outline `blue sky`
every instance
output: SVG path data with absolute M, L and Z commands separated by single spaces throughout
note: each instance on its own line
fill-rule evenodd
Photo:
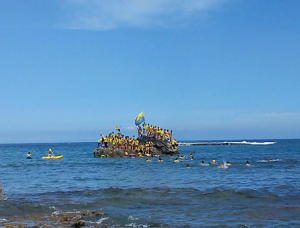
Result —
M 116 0 L 112 1 L 100 0 L 54 0 L 50 1 L 38 0 L 0 0 L 0 143 L 47 142 L 88 142 L 98 140 L 99 134 L 112 132 L 116 125 L 121 126 L 122 133 L 131 136 L 136 134 L 134 120 L 137 114 L 144 110 L 146 122 L 163 128 L 172 129 L 177 140 L 231 140 L 294 138 L 300 137 L 300 2 L 292 0 L 189 0 Z

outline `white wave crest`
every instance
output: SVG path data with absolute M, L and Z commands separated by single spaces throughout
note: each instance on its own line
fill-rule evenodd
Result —
M 262 160 L 258 160 L 257 162 L 275 162 L 282 161 L 282 159 L 266 159 Z
M 104 221 L 109 219 L 109 217 L 105 217 L 101 218 L 95 223 L 100 224 Z
M 62 214 L 62 211 L 58 210 L 56 211 L 55 211 L 51 214 L 53 215 L 57 215 Z
M 130 215 L 128 218 L 128 220 L 130 220 L 134 221 L 135 220 L 139 220 L 139 218 L 135 218 L 134 216 Z
M 134 227 L 134 228 L 138 227 L 147 228 L 148 226 L 149 225 L 141 224 L 129 223 L 131 224 L 127 224 L 124 226 L 129 227 Z
M 257 142 L 239 141 L 224 141 L 222 142 L 180 142 L 179 141 L 178 146 L 192 146 L 209 145 L 271 145 L 277 143 L 275 142 Z

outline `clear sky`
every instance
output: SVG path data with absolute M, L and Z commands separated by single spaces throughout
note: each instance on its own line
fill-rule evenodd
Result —
M 144 110 L 146 122 L 163 128 L 172 129 L 177 140 L 230 140 L 300 138 L 300 1 L 294 0 L 93 0 L 13 0 L 0 0 L 0 143 L 71 142 L 86 142 L 97 141 L 100 133 L 109 134 L 117 124 L 125 135 L 136 135 L 134 120 L 137 114 Z

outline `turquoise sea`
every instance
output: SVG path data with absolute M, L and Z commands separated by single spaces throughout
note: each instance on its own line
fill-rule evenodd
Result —
M 180 156 L 187 155 L 180 163 L 173 163 L 173 158 L 169 156 L 162 156 L 163 162 L 157 162 L 157 157 L 151 158 L 152 162 L 145 162 L 145 158 L 93 158 L 93 152 L 98 143 L 17 144 L 0 144 L 0 185 L 2 189 L 0 196 L 0 224 L 8 221 L 9 217 L 21 215 L 48 215 L 52 213 L 61 213 L 79 211 L 103 211 L 105 215 L 85 218 L 91 224 L 105 224 L 109 227 L 240 227 L 300 227 L 300 140 L 246 140 L 258 144 L 207 146 L 179 146 Z M 225 169 L 219 169 L 218 165 L 200 166 L 201 161 L 208 163 L 214 159 L 220 164 L 228 160 L 232 165 Z M 42 160 L 42 156 L 47 155 L 49 147 L 56 155 L 63 154 L 65 158 L 56 160 Z M 27 151 L 32 151 L 32 159 L 25 159 Z M 273 144 L 262 144 L 262 142 L 276 142 Z M 194 160 L 188 159 L 192 152 Z M 245 166 L 246 161 L 250 162 L 251 166 Z M 188 163 L 191 168 L 185 168 Z

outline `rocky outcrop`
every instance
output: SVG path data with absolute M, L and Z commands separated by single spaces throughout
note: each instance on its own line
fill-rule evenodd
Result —
M 154 144 L 153 145 L 150 149 L 150 154 L 153 156 L 170 155 L 175 154 L 179 154 L 177 147 L 175 148 L 172 147 L 171 142 L 163 140 L 159 140 L 151 137 L 146 137 L 138 139 L 139 143 L 139 147 L 144 144 L 148 142 L 152 142 Z M 115 149 L 111 147 L 107 147 L 109 148 L 96 148 L 94 151 L 94 156 L 97 157 L 124 157 L 124 150 L 122 149 Z M 129 154 L 133 155 L 137 155 L 139 153 L 130 149 Z
M 151 154 L 156 155 L 166 155 L 179 154 L 177 146 L 176 148 L 174 148 L 172 147 L 171 142 L 163 140 L 158 140 L 154 138 L 148 137 L 143 138 L 139 139 L 140 144 L 144 144 L 149 141 L 153 143 L 153 147 L 150 148 L 150 150 Z
M 105 214 L 102 212 L 86 211 L 88 212 L 76 212 L 55 214 L 45 215 L 22 215 L 18 216 L 8 217 L 1 223 L 1 227 L 14 228 L 16 227 L 21 228 L 31 227 L 34 228 L 38 228 L 42 227 L 47 228 L 60 227 L 58 228 L 79 227 L 77 228 L 84 227 L 110 227 L 109 225 L 101 223 L 101 224 L 95 222 L 91 222 L 91 217 L 97 217 L 99 218 Z M 28 226 L 29 223 L 32 226 Z

